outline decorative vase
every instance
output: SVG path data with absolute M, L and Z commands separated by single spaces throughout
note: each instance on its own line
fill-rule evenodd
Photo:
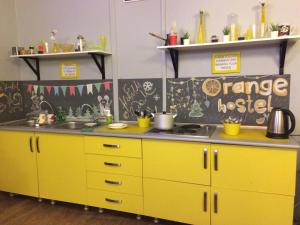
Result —
M 198 38 L 198 43 L 203 43 L 205 42 L 205 38 L 204 23 L 204 11 L 200 11 L 200 21 L 199 25 Z
M 229 42 L 230 40 L 230 35 L 223 35 L 223 42 Z
M 189 45 L 190 43 L 190 39 L 183 39 L 183 45 Z
M 278 31 L 272 31 L 271 34 L 271 38 L 277 38 L 278 36 Z
M 261 14 L 260 29 L 260 37 L 263 38 L 265 37 L 266 29 L 266 18 L 265 5 L 266 5 L 264 1 L 262 1 L 261 4 Z

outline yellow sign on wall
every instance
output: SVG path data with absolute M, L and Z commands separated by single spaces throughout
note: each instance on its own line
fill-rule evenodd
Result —
M 225 52 L 223 53 L 214 53 L 212 56 L 212 73 L 215 74 L 219 74 L 236 73 L 240 73 L 240 52 Z
M 63 79 L 71 79 L 78 78 L 79 76 L 78 63 L 74 62 L 61 62 L 60 65 L 60 78 Z

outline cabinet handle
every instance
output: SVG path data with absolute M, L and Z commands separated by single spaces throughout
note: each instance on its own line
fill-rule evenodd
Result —
M 104 165 L 107 166 L 117 167 L 121 167 L 121 163 L 116 163 L 104 162 Z
M 120 145 L 118 144 L 103 144 L 103 147 L 112 148 L 120 148 Z
M 203 211 L 206 212 L 207 212 L 207 192 L 204 192 L 204 196 L 202 197 L 204 197 L 203 204 Z
M 120 181 L 115 181 L 105 180 L 105 183 L 115 185 L 120 185 L 123 183 Z
M 204 169 L 207 169 L 207 148 L 204 148 Z
M 215 192 L 214 195 L 214 213 L 218 213 L 218 193 Z
M 116 200 L 108 198 L 105 198 L 105 201 L 112 203 L 121 204 L 122 202 L 122 200 Z
M 29 142 L 30 148 L 30 150 L 33 154 L 32 141 L 32 137 L 30 137 Z
M 37 152 L 40 153 L 39 144 L 39 137 L 37 137 L 36 140 L 36 144 Z
M 214 150 L 214 170 L 217 171 L 218 171 L 218 150 L 216 150 L 218 149 Z

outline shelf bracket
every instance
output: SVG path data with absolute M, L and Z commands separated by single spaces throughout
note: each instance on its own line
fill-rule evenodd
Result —
M 279 52 L 280 50 L 279 66 L 279 74 L 282 75 L 284 74 L 285 59 L 286 53 L 287 48 L 288 40 L 285 40 L 280 43 L 280 47 Z
M 40 71 L 39 58 L 23 57 L 22 58 L 31 69 L 34 73 L 36 75 L 38 82 L 40 79 Z M 35 68 L 34 66 L 30 60 L 35 61 Z
M 104 55 L 95 53 L 89 53 L 89 54 L 93 59 L 99 70 L 102 75 L 102 80 L 105 80 L 105 66 Z M 100 62 L 99 60 L 98 58 L 100 58 Z
M 178 73 L 179 59 L 179 51 L 175 49 L 169 49 L 169 52 L 171 57 L 174 70 L 175 74 L 175 79 L 179 78 L 178 77 Z

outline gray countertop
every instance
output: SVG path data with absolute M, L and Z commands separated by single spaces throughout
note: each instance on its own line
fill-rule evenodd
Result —
M 3 125 L 0 126 L 0 130 L 15 131 L 38 132 L 48 133 L 67 134 L 81 135 L 94 136 L 110 136 L 117 137 L 140 138 L 146 139 L 169 140 L 181 141 L 202 142 L 220 144 L 246 145 L 251 146 L 271 147 L 284 148 L 291 148 L 296 149 L 300 148 L 300 137 L 291 137 L 288 139 L 272 139 L 265 137 L 265 129 L 257 128 L 242 127 L 240 134 L 235 136 L 225 135 L 221 127 L 217 127 L 216 129 L 210 138 L 202 138 L 190 136 L 171 135 L 151 134 L 147 133 L 147 129 L 143 128 L 139 128 L 135 125 L 130 125 L 126 128 L 121 130 L 112 130 L 107 128 L 103 126 L 92 129 L 77 130 L 67 129 L 59 129 L 43 127 L 42 126 L 37 128 L 33 127 Z

